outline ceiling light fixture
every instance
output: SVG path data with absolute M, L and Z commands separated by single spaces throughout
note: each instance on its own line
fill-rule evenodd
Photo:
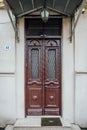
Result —
M 42 20 L 46 23 L 48 21 L 49 15 L 50 14 L 49 11 L 46 6 L 48 6 L 46 4 L 46 0 L 44 0 L 44 5 L 42 11 L 41 9 L 41 14 Z
M 0 7 L 4 7 L 5 5 L 3 0 L 0 0 Z

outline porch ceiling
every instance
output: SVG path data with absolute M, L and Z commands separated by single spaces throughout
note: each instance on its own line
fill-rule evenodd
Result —
M 24 15 L 29 14 L 37 10 L 39 10 L 43 8 L 44 0 L 14 0 L 16 1 L 12 0 L 6 0 L 6 1 L 11 9 L 12 9 L 13 12 L 16 17 L 20 17 Z M 73 16 L 73 14 L 74 14 L 76 10 L 82 2 L 84 0 L 46 0 L 47 6 L 48 9 L 51 10 L 58 12 L 67 16 Z

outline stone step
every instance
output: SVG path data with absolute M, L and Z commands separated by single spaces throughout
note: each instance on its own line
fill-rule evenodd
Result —
M 67 122 L 63 121 L 61 117 L 57 117 L 59 118 L 60 118 L 60 119 L 62 126 L 61 125 L 59 126 L 49 126 L 51 125 L 47 126 L 41 126 L 41 119 L 44 118 L 56 118 L 53 116 L 49 117 L 51 116 L 47 117 L 49 116 L 43 116 L 37 117 L 39 116 L 32 116 L 34 117 L 30 116 L 29 117 L 22 119 L 18 119 L 14 125 L 15 126 L 9 126 L 4 130 L 80 130 L 80 128 L 78 126 L 69 124 L 70 123 L 65 123 Z
M 71 129 L 70 129 L 66 127 L 66 128 L 63 127 L 63 128 L 60 128 L 58 127 L 58 128 L 56 128 L 57 130 L 81 130 L 77 125 L 73 125 L 71 126 Z M 14 130 L 15 128 L 14 125 L 9 125 L 6 127 L 5 130 Z M 31 127 L 22 127 L 22 128 L 21 127 L 17 127 L 18 130 L 21 128 L 21 130 L 27 129 L 26 130 L 30 130 L 31 129 Z M 50 130 L 52 130 L 52 129 L 54 130 L 53 128 L 49 128 Z M 47 130 L 45 127 L 44 130 Z M 38 127 L 37 127 L 38 128 Z M 37 129 L 38 130 L 38 129 Z

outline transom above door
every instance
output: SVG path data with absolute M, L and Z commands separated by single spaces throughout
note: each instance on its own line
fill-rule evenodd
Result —
M 61 44 L 60 39 L 40 39 L 36 39 L 32 38 L 34 39 L 28 39 L 26 42 L 26 79 L 25 96 L 26 102 L 25 100 L 26 106 L 26 115 L 61 115 Z
M 34 37 L 37 36 L 41 37 L 44 36 L 55 36 L 53 37 L 58 36 L 56 37 L 61 36 L 62 20 L 61 18 L 50 18 L 49 17 L 48 22 L 44 23 L 41 18 L 35 18 L 37 19 L 31 18 L 33 19 L 27 19 L 26 17 L 25 22 L 25 32 L 26 38 L 34 36 Z

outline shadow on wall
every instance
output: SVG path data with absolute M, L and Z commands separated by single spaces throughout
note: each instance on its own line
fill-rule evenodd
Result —
M 4 130 L 6 128 L 0 128 L 0 130 Z
M 81 128 L 81 130 L 87 130 L 87 128 Z

